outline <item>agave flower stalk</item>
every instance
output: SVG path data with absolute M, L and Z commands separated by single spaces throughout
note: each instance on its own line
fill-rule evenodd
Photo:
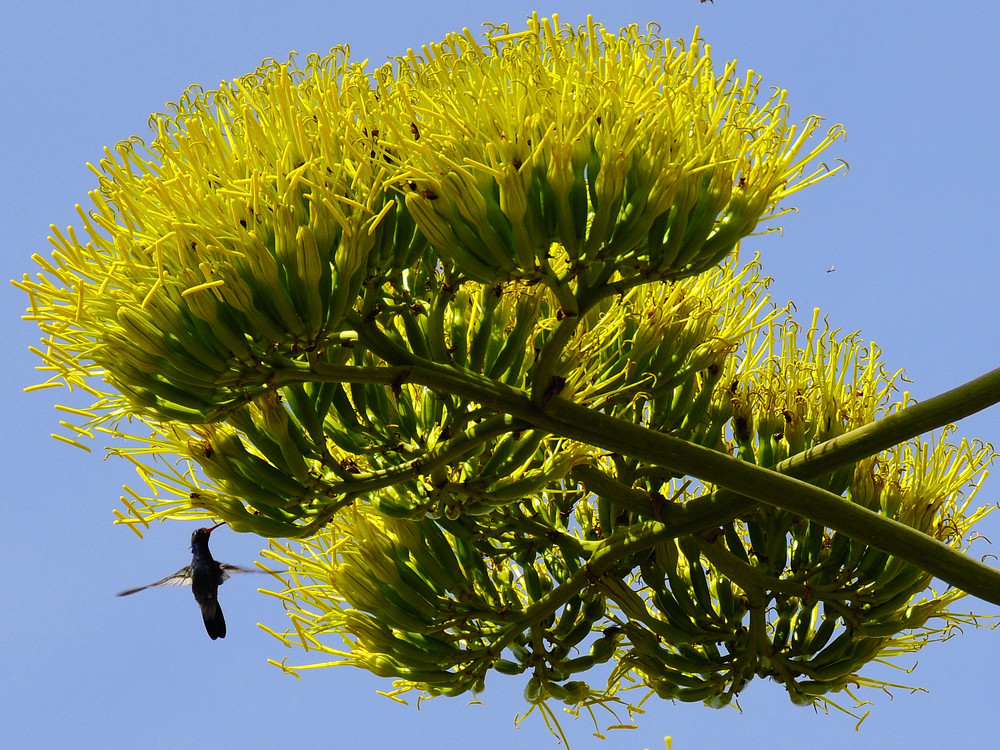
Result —
M 43 333 L 45 383 L 84 389 L 97 398 L 91 409 L 72 408 L 78 436 L 106 435 L 139 472 L 148 490 L 127 489 L 117 520 L 139 532 L 154 520 L 213 517 L 271 540 L 269 555 L 288 568 L 282 599 L 292 624 L 276 637 L 434 695 L 481 691 L 492 671 L 526 676 L 526 697 L 535 706 L 555 698 L 576 707 L 617 700 L 628 681 L 666 698 L 726 705 L 754 676 L 774 679 L 802 704 L 871 680 L 858 674 L 872 659 L 913 651 L 963 619 L 949 607 L 966 592 L 1000 604 L 1000 574 L 966 554 L 985 510 L 971 505 L 993 453 L 986 445 L 952 439 L 948 423 L 1000 399 L 997 372 L 920 405 L 902 394 L 875 347 L 812 322 L 804 329 L 768 299 L 758 260 L 740 261 L 737 243 L 784 212 L 784 199 L 834 173 L 816 160 L 844 132 L 813 117 L 792 124 L 785 91 L 760 96 L 761 78 L 730 63 L 717 70 L 703 41 L 673 42 L 632 26 L 612 33 L 591 20 L 578 29 L 535 15 L 523 30 L 493 25 L 482 42 L 464 30 L 370 72 L 339 47 L 328 56 L 273 64 L 210 92 L 193 90 L 153 121 L 150 141 L 132 139 L 106 151 L 81 231 L 54 231 L 52 257 L 33 256 L 43 271 L 18 282 Z M 586 681 L 592 667 L 613 664 L 607 684 Z M 934 576 L 954 587 L 939 594 L 930 587 Z M 144 438 L 128 427 L 136 419 L 150 427 Z

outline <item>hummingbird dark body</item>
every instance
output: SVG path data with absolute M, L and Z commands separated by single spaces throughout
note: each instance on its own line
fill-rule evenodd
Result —
M 193 533 L 191 540 L 192 561 L 191 566 L 191 582 L 193 595 L 200 607 L 207 632 L 212 639 L 224 638 L 226 634 L 226 625 L 221 607 L 217 597 L 219 587 L 228 577 L 221 564 L 212 557 L 208 543 L 211 531 L 217 527 L 196 529 Z
M 150 584 L 120 592 L 117 596 L 126 596 L 154 586 L 173 585 L 191 585 L 194 597 L 201 610 L 206 630 L 212 639 L 224 638 L 226 634 L 226 625 L 222 610 L 218 600 L 218 587 L 234 572 L 262 572 L 257 570 L 219 562 L 213 558 L 209 548 L 210 533 L 223 524 L 224 522 L 210 528 L 199 528 L 192 533 L 191 541 L 192 563 L 169 576 Z

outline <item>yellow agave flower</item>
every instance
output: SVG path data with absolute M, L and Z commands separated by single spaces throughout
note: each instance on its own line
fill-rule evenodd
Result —
M 86 238 L 54 229 L 52 260 L 34 256 L 45 272 L 17 284 L 31 296 L 31 317 L 52 334 L 48 352 L 40 352 L 56 378 L 76 386 L 102 371 L 133 409 L 160 418 L 195 423 L 214 421 L 262 391 L 273 364 L 321 350 L 338 335 L 344 315 L 353 308 L 367 270 L 396 239 L 407 250 L 414 241 L 413 227 L 396 224 L 395 204 L 380 188 L 378 167 L 367 146 L 375 98 L 362 64 L 348 62 L 345 49 L 335 49 L 328 57 L 310 56 L 304 68 L 271 62 L 253 74 L 208 92 L 191 89 L 168 113 L 151 117 L 152 138 L 148 144 L 137 138 L 117 144 L 94 169 L 100 188 L 92 192 L 93 210 L 79 209 Z
M 481 46 L 469 32 L 449 34 L 442 43 L 423 47 L 377 72 L 379 95 L 389 114 L 381 138 L 387 157 L 398 155 L 408 207 L 426 237 L 472 278 L 488 283 L 515 277 L 578 285 L 580 294 L 600 288 L 617 272 L 626 278 L 677 278 L 694 274 L 717 263 L 787 196 L 829 174 L 819 167 L 807 172 L 809 163 L 844 131 L 836 126 L 808 150 L 805 143 L 819 126 L 819 117 L 809 117 L 801 126 L 791 125 L 784 90 L 758 102 L 760 77 L 752 72 L 740 77 L 733 62 L 716 73 L 707 48 L 696 35 L 689 45 L 662 39 L 652 29 L 642 34 L 634 25 L 613 33 L 591 20 L 578 30 L 535 14 L 523 32 L 497 25 Z M 564 269 L 552 268 L 552 242 L 566 261 Z
M 44 273 L 17 283 L 31 298 L 31 316 L 50 336 L 43 357 L 55 380 L 82 387 L 90 376 L 104 374 L 134 412 L 192 423 L 215 422 L 265 390 L 275 368 L 331 353 L 343 342 L 365 278 L 402 288 L 401 274 L 416 263 L 429 240 L 438 254 L 422 260 L 424 267 L 454 263 L 465 277 L 490 284 L 515 278 L 551 285 L 565 313 L 578 314 L 601 298 L 648 280 L 688 276 L 716 264 L 787 195 L 829 174 L 806 166 L 843 131 L 835 127 L 809 151 L 804 146 L 820 121 L 810 117 L 801 128 L 789 123 L 784 91 L 758 104 L 758 76 L 739 77 L 733 64 L 714 74 L 707 48 L 696 37 L 687 48 L 628 27 L 615 35 L 592 21 L 576 31 L 535 14 L 521 33 L 495 26 L 480 47 L 466 30 L 369 74 L 341 48 L 304 65 L 268 63 L 255 73 L 207 92 L 192 89 L 165 114 L 152 117 L 153 138 L 119 143 L 94 170 L 100 180 L 92 211 L 79 210 L 86 236 L 54 230 L 52 259 L 34 256 Z M 380 304 L 373 297 L 364 309 L 377 314 Z

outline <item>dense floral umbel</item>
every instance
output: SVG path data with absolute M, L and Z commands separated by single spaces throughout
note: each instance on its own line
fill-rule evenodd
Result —
M 490 671 L 527 676 L 526 697 L 537 707 L 554 697 L 576 707 L 623 702 L 629 685 L 672 699 L 728 703 L 753 676 L 773 677 L 801 703 L 867 680 L 857 674 L 874 657 L 913 650 L 957 619 L 947 608 L 961 593 L 930 590 L 931 573 L 973 592 L 992 571 L 962 556 L 982 511 L 968 505 L 993 453 L 981 444 L 917 443 L 910 431 L 857 456 L 847 440 L 882 414 L 906 414 L 875 348 L 811 324 L 803 347 L 788 312 L 770 305 L 758 262 L 740 263 L 736 243 L 782 209 L 778 201 L 830 174 L 813 159 L 842 133 L 837 127 L 807 146 L 819 118 L 791 126 L 784 91 L 759 102 L 757 75 L 713 70 L 707 45 L 670 42 L 631 26 L 613 34 L 591 21 L 577 30 L 534 15 L 523 32 L 496 25 L 479 45 L 466 30 L 370 73 L 340 49 L 298 65 L 267 62 L 256 73 L 210 91 L 191 90 L 166 114 L 153 116 L 149 145 L 135 138 L 106 152 L 81 233 L 56 231 L 51 259 L 34 256 L 43 273 L 18 282 L 43 333 L 45 382 L 83 388 L 97 398 L 73 428 L 82 436 L 111 435 L 112 452 L 134 463 L 147 489 L 127 489 L 118 520 L 139 532 L 155 520 L 219 517 L 233 529 L 275 539 L 271 554 L 288 568 L 284 601 L 293 625 L 281 638 L 436 695 L 482 690 Z M 592 687 L 586 673 L 607 662 L 611 682 Z
M 809 703 L 852 686 L 885 686 L 862 673 L 869 661 L 907 654 L 969 620 L 948 610 L 961 591 L 934 592 L 928 572 L 816 522 L 762 505 L 705 533 L 678 536 L 655 521 L 707 491 L 686 478 L 674 479 L 629 457 L 593 454 L 586 466 L 490 513 L 401 522 L 360 506 L 302 544 L 273 543 L 270 557 L 296 573 L 280 596 L 295 625 L 279 638 L 396 679 L 397 689 L 449 695 L 482 688 L 488 670 L 532 675 L 526 694 L 536 705 L 551 697 L 575 706 L 624 701 L 627 688 L 642 685 L 662 697 L 725 706 L 757 675 L 782 683 L 796 703 Z M 745 348 L 724 360 L 722 374 L 710 380 L 703 413 L 691 421 L 744 460 L 767 465 L 903 406 L 892 398 L 898 377 L 885 372 L 874 346 L 812 325 L 805 349 L 798 346 L 796 325 L 772 320 L 767 336 L 747 336 Z M 971 506 L 993 452 L 989 446 L 941 439 L 931 444 L 913 441 L 825 477 L 820 486 L 925 532 L 959 550 L 968 545 L 970 528 L 988 511 Z M 604 575 L 595 561 L 617 544 L 636 546 Z M 617 665 L 606 685 L 582 681 L 587 669 L 613 659 Z M 655 420 L 659 401 L 651 397 L 638 412 Z M 351 648 L 345 651 L 332 633 L 343 635 Z
M 129 516 L 144 521 L 183 513 L 193 505 L 226 520 L 232 527 L 272 536 L 299 536 L 310 532 L 361 493 L 385 515 L 418 519 L 427 513 L 448 517 L 489 513 L 564 479 L 575 465 L 596 454 L 592 447 L 549 438 L 506 417 L 477 418 L 475 405 L 455 400 L 426 385 L 400 382 L 394 389 L 384 382 L 321 382 L 331 369 L 315 362 L 311 377 L 318 382 L 282 387 L 287 410 L 274 392 L 267 392 L 240 406 L 218 423 L 161 426 L 150 441 L 120 451 L 138 463 L 151 453 L 179 454 L 200 465 L 209 482 L 199 480 L 195 473 L 152 464 L 159 496 L 130 501 Z M 704 373 L 738 349 L 749 333 L 775 322 L 756 263 L 741 267 L 736 256 L 720 268 L 683 282 L 632 289 L 621 301 L 605 299 L 588 314 L 557 367 L 565 393 L 630 421 L 665 429 L 718 449 L 729 411 L 709 404 L 720 378 L 704 379 Z M 468 281 L 457 294 L 411 299 L 430 311 L 407 324 L 397 318 L 385 336 L 466 370 L 515 388 L 529 388 L 535 353 L 557 325 L 558 300 L 543 285 L 513 285 L 502 295 Z M 389 372 L 389 368 L 367 369 L 379 361 L 359 343 L 350 348 L 354 371 L 343 367 L 332 372 L 355 377 Z M 276 369 L 275 378 L 301 377 L 299 368 Z
M 578 295 L 599 290 L 616 273 L 625 278 L 681 278 L 717 264 L 784 197 L 825 175 L 824 170 L 806 171 L 815 156 L 843 132 L 837 127 L 809 149 L 802 148 L 820 121 L 811 117 L 800 127 L 789 123 L 784 91 L 775 91 L 765 102 L 757 95 L 761 78 L 752 72 L 740 77 L 733 62 L 716 73 L 706 47 L 696 36 L 687 46 L 630 27 L 617 34 L 591 22 L 577 30 L 533 16 L 526 31 L 511 32 L 507 26 L 494 27 L 483 47 L 467 32 L 398 59 L 394 67 L 380 70 L 378 91 L 391 112 L 382 139 L 388 155 L 399 153 L 407 205 L 424 234 L 470 277 L 488 283 L 516 277 L 579 284 Z M 568 262 L 564 270 L 552 269 L 553 242 Z
M 342 361 L 330 348 L 352 326 L 345 321 L 367 277 L 397 273 L 418 261 L 427 237 L 441 257 L 468 278 L 491 285 L 513 279 L 546 283 L 572 321 L 600 299 L 645 281 L 689 276 L 718 263 L 786 196 L 830 173 L 807 165 L 843 131 L 835 128 L 808 150 L 803 149 L 819 118 L 791 126 L 784 91 L 759 104 L 757 75 L 738 76 L 734 63 L 715 75 L 707 49 L 696 37 L 688 47 L 628 28 L 616 35 L 592 23 L 577 31 L 534 16 L 523 33 L 497 26 L 480 47 L 467 31 L 399 59 L 371 77 L 340 48 L 325 58 L 310 55 L 304 68 L 274 64 L 211 92 L 189 91 L 168 114 L 153 117 L 151 144 L 134 139 L 121 143 L 100 162 L 92 212 L 80 212 L 88 241 L 56 231 L 52 261 L 35 256 L 47 273 L 21 284 L 32 297 L 32 315 L 49 335 L 46 363 L 65 382 L 81 386 L 88 375 L 105 375 L 132 408 L 159 418 L 212 423 L 262 391 L 275 369 L 306 354 Z M 539 373 L 551 376 L 548 357 Z
M 366 73 L 337 49 L 328 58 L 310 56 L 304 71 L 288 65 L 267 64 L 256 73 L 207 93 L 192 90 L 166 115 L 152 117 L 153 138 L 148 147 L 137 138 L 120 144 L 99 163 L 100 189 L 90 193 L 96 209 L 80 213 L 89 240 L 85 243 L 56 231 L 52 261 L 34 256 L 48 273 L 22 283 L 32 297 L 32 316 L 52 336 L 46 363 L 69 383 L 79 385 L 83 376 L 103 373 L 133 408 L 159 418 L 208 423 L 255 396 L 275 368 L 304 351 L 321 351 L 340 329 L 382 244 L 399 243 L 405 251 L 414 240 L 412 224 L 396 221 L 395 202 L 380 190 L 378 168 L 361 145 L 368 139 L 364 112 L 375 103 Z

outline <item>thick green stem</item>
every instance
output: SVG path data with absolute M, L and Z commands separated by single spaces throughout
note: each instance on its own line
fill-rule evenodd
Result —
M 411 379 L 506 412 L 547 431 L 689 475 L 765 504 L 778 507 L 822 524 L 918 566 L 959 589 L 993 603 L 1000 604 L 1000 572 L 993 569 L 916 530 L 790 476 L 749 464 L 721 453 L 608 416 L 554 396 L 544 411 L 534 406 L 524 393 L 448 368 L 422 362 L 414 365 Z M 949 392 L 951 404 L 959 403 L 967 414 L 985 406 L 1000 399 L 1000 389 L 986 376 L 974 382 L 976 400 Z M 844 449 L 845 463 L 867 454 L 855 453 L 857 444 L 849 443 L 850 449 Z M 928 429 L 935 420 L 921 411 L 920 430 Z M 898 421 L 890 423 L 893 436 L 903 433 Z M 664 528 L 664 532 L 671 537 L 677 534 Z M 990 374 L 1000 379 L 1000 372 Z
M 416 458 L 385 470 L 354 475 L 348 480 L 327 487 L 326 492 L 331 496 L 342 494 L 371 492 L 429 472 L 438 467 L 466 457 L 485 442 L 498 436 L 523 429 L 526 425 L 506 415 L 499 414 L 485 420 L 427 451 Z
M 918 566 L 959 589 L 996 604 L 1000 604 L 1000 572 L 974 560 L 933 538 L 798 479 L 752 465 L 723 454 L 611 418 L 557 398 L 552 400 L 545 416 L 561 423 L 545 425 L 549 431 L 652 463 L 666 466 L 817 522 Z M 541 427 L 540 420 L 526 419 Z
M 604 497 L 632 513 L 645 518 L 653 518 L 657 513 L 649 494 L 626 486 L 605 474 L 594 466 L 586 465 L 575 466 L 572 473 L 574 478 L 583 483 L 587 491 L 600 497 Z M 683 510 L 680 505 L 666 507 L 659 518 L 671 524 L 675 516 L 680 514 L 674 512 Z
M 276 387 L 282 387 L 293 384 L 310 382 L 349 383 L 368 383 L 388 385 L 398 384 L 405 381 L 411 369 L 405 366 L 383 367 L 363 367 L 316 362 L 306 367 L 290 366 L 274 371 L 269 382 Z
M 532 375 L 533 388 L 532 393 L 532 401 L 542 407 L 558 388 L 554 388 L 553 378 L 561 356 L 577 327 L 580 317 L 574 314 L 565 317 L 561 320 L 544 345 L 535 363 Z
M 818 522 L 920 567 L 953 586 L 995 604 L 1000 604 L 1000 573 L 922 533 L 813 486 L 796 477 L 815 478 L 933 428 L 942 426 L 1000 401 L 1000 370 L 995 370 L 964 385 L 792 457 L 772 472 L 721 453 L 617 419 L 554 396 L 544 410 L 535 405 L 526 393 L 464 371 L 418 359 L 407 353 L 404 378 L 435 390 L 450 393 L 510 415 L 546 431 L 667 468 L 728 490 L 732 494 L 717 493 L 714 498 L 691 501 L 689 512 L 699 520 L 694 524 L 689 518 L 683 531 L 660 524 L 656 533 L 669 537 L 704 529 L 706 522 L 721 523 L 753 508 L 753 501 L 778 507 Z
M 793 476 L 814 478 L 828 474 L 841 467 L 931 430 L 950 424 L 1000 402 L 1000 369 L 996 369 L 953 389 L 820 444 L 782 462 L 776 469 Z
M 996 369 L 951 390 L 813 447 L 778 464 L 774 471 L 804 480 L 813 480 L 926 432 L 952 423 L 1000 402 L 1000 369 Z M 682 533 L 690 533 L 718 526 L 752 511 L 755 501 L 742 494 L 721 488 L 711 495 L 690 501 L 684 505 L 685 517 L 676 521 L 685 528 Z

